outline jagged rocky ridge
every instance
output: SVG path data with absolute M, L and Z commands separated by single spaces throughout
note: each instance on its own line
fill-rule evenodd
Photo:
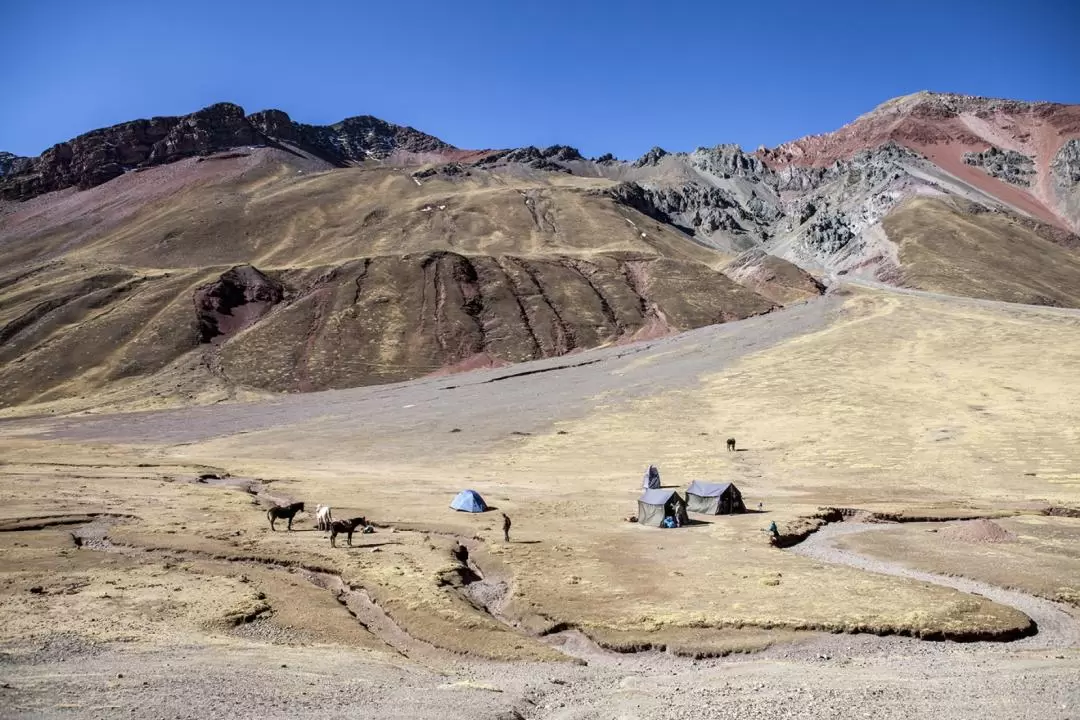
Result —
M 776 170 L 734 145 L 721 145 L 684 154 L 659 153 L 654 150 L 634 163 L 634 167 L 645 167 L 664 162 L 687 169 L 680 181 L 646 179 L 625 181 L 605 191 L 618 201 L 660 221 L 669 223 L 702 240 L 716 240 L 717 234 L 724 237 L 719 246 L 738 251 L 784 244 L 787 259 L 822 264 L 857 261 L 854 244 L 863 230 L 875 223 L 905 196 L 891 188 L 911 180 L 910 168 L 928 164 L 919 155 L 891 141 L 825 167 L 786 166 Z
M 256 145 L 297 148 L 339 167 L 373 158 L 383 158 L 398 150 L 419 153 L 452 149 L 447 143 L 408 127 L 398 126 L 370 116 L 353 117 L 331 126 L 316 126 L 295 122 L 281 110 L 268 110 L 246 115 L 242 107 L 228 103 L 219 103 L 182 117 L 165 116 L 136 120 L 90 132 L 51 147 L 36 158 L 9 161 L 7 170 L 0 177 L 0 197 L 19 201 L 70 187 L 87 190 L 125 173 L 194 156 L 203 156 L 240 147 Z

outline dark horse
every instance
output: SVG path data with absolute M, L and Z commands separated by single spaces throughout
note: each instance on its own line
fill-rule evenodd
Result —
M 736 443 L 735 438 L 728 438 L 726 442 L 728 451 L 734 451 L 736 448 Z
M 276 519 L 288 519 L 288 529 L 290 532 L 294 516 L 299 512 L 304 511 L 304 502 L 298 502 L 285 506 L 274 506 L 267 511 L 267 516 L 270 522 L 270 526 L 272 531 L 276 530 L 274 523 Z
M 336 547 L 335 540 L 337 535 L 343 533 L 347 535 L 347 544 L 351 547 L 352 536 L 356 528 L 360 526 L 366 526 L 368 521 L 363 517 L 356 517 L 346 520 L 341 520 L 333 521 L 330 526 L 330 542 L 332 547 Z

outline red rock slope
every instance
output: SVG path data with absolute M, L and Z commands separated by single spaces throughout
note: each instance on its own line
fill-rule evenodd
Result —
M 1040 102 L 1034 103 L 958 95 L 921 92 L 891 100 L 832 133 L 810 136 L 769 149 L 760 150 L 758 154 L 770 166 L 776 168 L 792 165 L 823 167 L 852 156 L 858 151 L 894 141 L 926 156 L 944 170 L 1023 212 L 1060 227 L 1077 229 L 1080 219 L 1070 216 L 1055 192 L 1049 166 L 1066 141 L 1080 137 L 1080 106 Z M 1034 177 L 1026 188 L 997 178 L 980 168 L 964 162 L 965 153 L 984 151 L 992 147 L 1005 151 L 1012 150 L 1030 158 L 1034 164 Z

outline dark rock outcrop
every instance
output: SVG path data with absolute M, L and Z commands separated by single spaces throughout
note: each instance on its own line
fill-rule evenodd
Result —
M 422 179 L 437 176 L 441 176 L 449 178 L 466 177 L 471 175 L 471 171 L 460 163 L 448 163 L 422 169 L 412 173 L 413 178 Z
M 561 163 L 572 161 L 584 160 L 579 151 L 573 147 L 561 145 L 555 145 L 543 149 L 532 146 L 514 149 L 495 151 L 477 161 L 476 165 L 490 167 L 509 164 L 520 164 L 533 169 L 556 172 L 571 173 L 570 169 Z
M 699 148 L 689 157 L 693 166 L 722 178 L 741 177 L 756 181 L 772 183 L 772 172 L 760 158 L 743 152 L 740 146 L 736 144 L 723 144 L 710 148 Z
M 997 147 L 992 146 L 983 152 L 965 152 L 962 159 L 966 164 L 981 168 L 990 175 L 997 178 L 1018 186 L 1027 187 L 1031 185 L 1031 176 L 1035 175 L 1035 167 L 1033 159 L 1021 153 L 1011 150 L 1004 151 Z
M 806 243 L 814 250 L 825 255 L 831 255 L 845 249 L 856 239 L 856 235 L 847 217 L 841 213 L 821 213 L 812 224 L 806 237 Z
M 21 172 L 29 166 L 30 158 L 21 157 L 8 152 L 0 152 L 0 177 L 9 174 Z
M 1075 231 L 1080 232 L 1080 138 L 1073 138 L 1064 143 L 1051 162 L 1050 169 L 1050 176 L 1053 190 L 1059 199 L 1060 206 L 1067 224 Z
M 85 189 L 102 184 L 133 169 L 169 163 L 188 157 L 205 156 L 237 147 L 290 145 L 339 166 L 374 158 L 382 160 L 396 151 L 419 153 L 453 149 L 449 144 L 411 128 L 395 125 L 370 116 L 353 117 L 331 126 L 317 126 L 294 122 L 286 113 L 278 110 L 263 111 L 246 116 L 242 107 L 229 103 L 219 103 L 182 117 L 159 117 L 137 120 L 93 131 L 52 147 L 37 158 L 6 160 L 0 158 L 0 177 L 0 198 L 23 200 L 45 193 L 72 187 Z
M 1056 183 L 1063 189 L 1080 184 L 1080 139 L 1076 138 L 1066 141 L 1051 162 L 1051 170 Z
M 216 342 L 226 339 L 259 320 L 285 298 L 282 284 L 249 265 L 235 267 L 222 274 L 217 281 L 199 288 L 195 293 L 194 300 L 200 331 L 201 342 Z
M 721 230 L 735 234 L 744 234 L 759 224 L 759 220 L 741 204 L 728 191 L 709 185 L 691 182 L 678 186 L 646 187 L 634 182 L 623 182 L 605 192 L 614 199 L 661 222 L 669 223 L 691 234 L 701 233 L 705 235 Z
M 662 158 L 670 154 L 662 148 L 655 146 L 646 153 L 634 163 L 634 167 L 656 166 Z

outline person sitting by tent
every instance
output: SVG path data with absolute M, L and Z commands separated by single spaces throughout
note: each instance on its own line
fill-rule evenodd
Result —
M 650 465 L 643 478 L 643 490 L 657 489 L 661 487 L 660 476 L 659 472 L 655 465 Z

